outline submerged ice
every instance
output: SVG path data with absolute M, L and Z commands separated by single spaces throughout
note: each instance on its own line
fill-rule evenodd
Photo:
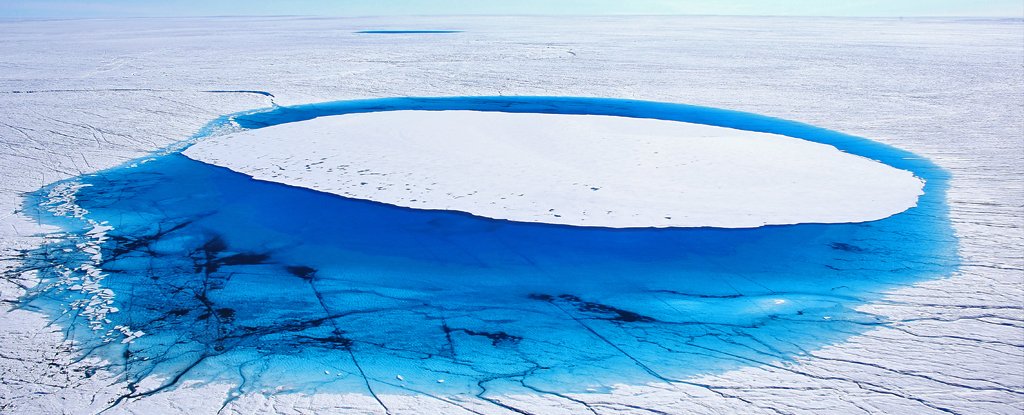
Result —
M 847 224 L 807 224 L 746 229 L 684 228 L 648 229 L 585 228 L 493 220 L 456 212 L 417 210 L 356 200 L 258 180 L 174 154 L 61 183 L 39 191 L 30 202 L 43 221 L 60 225 L 64 231 L 31 255 L 27 266 L 39 267 L 44 280 L 23 301 L 51 313 L 86 356 L 100 357 L 134 384 L 157 378 L 124 398 L 148 395 L 188 380 L 234 382 L 240 392 L 293 390 L 484 395 L 507 387 L 557 393 L 599 391 L 614 385 L 682 380 L 701 373 L 785 360 L 885 322 L 858 312 L 856 307 L 896 286 L 947 275 L 957 260 L 943 202 L 946 175 L 928 161 L 870 141 L 796 123 L 721 110 L 632 101 L 555 98 L 454 98 L 355 101 L 240 115 L 233 120 L 247 129 L 332 114 L 403 109 L 458 109 L 623 115 L 695 122 L 783 134 L 824 143 L 907 170 L 927 181 L 919 206 L 881 221 Z

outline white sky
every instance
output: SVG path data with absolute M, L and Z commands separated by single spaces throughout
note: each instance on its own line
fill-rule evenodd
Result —
M 564 14 L 599 15 L 624 14 L 691 14 L 812 16 L 928 16 L 1024 17 L 1024 0 L 705 0 L 290 0 L 167 0 L 153 1 L 123 0 L 0 0 L 0 18 L 35 18 L 157 16 L 264 15 L 315 15 L 332 16 L 498 14 Z

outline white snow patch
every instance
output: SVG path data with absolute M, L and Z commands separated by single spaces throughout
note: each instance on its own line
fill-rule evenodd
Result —
M 393 111 L 333 116 L 230 134 L 200 142 L 184 152 L 187 156 L 265 180 L 351 197 L 415 208 L 454 210 L 491 218 L 571 225 L 617 227 L 755 227 L 771 224 L 863 222 L 885 218 L 914 206 L 924 183 L 909 172 L 843 152 L 834 147 L 785 136 L 671 121 L 605 116 L 507 113 L 470 111 Z

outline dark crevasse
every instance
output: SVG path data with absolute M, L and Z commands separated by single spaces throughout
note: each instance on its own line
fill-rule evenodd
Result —
M 530 112 L 611 115 L 666 119 L 777 133 L 827 144 L 913 172 L 928 182 L 917 207 L 883 220 L 854 224 L 806 224 L 749 229 L 671 228 L 608 229 L 510 222 L 445 211 L 408 209 L 266 182 L 172 154 L 51 185 L 37 192 L 28 202 L 43 222 L 60 225 L 63 232 L 26 257 L 26 267 L 38 267 L 44 282 L 22 301 L 53 316 L 87 356 L 101 357 L 133 383 L 154 375 L 167 388 L 186 380 L 233 382 L 240 391 L 316 391 L 454 394 L 606 391 L 611 385 L 670 381 L 749 365 L 778 364 L 887 322 L 855 308 L 903 285 L 949 275 L 957 265 L 956 246 L 945 208 L 946 173 L 925 159 L 871 141 L 789 121 L 717 109 L 641 101 L 548 97 L 454 97 L 365 100 L 291 107 L 225 117 L 216 123 L 255 128 L 336 114 L 407 109 Z M 150 386 L 130 393 L 136 397 L 161 390 Z

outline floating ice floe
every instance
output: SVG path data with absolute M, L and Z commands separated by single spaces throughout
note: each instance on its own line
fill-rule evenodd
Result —
M 755 227 L 774 224 L 863 222 L 885 218 L 915 206 L 924 183 L 910 172 L 838 150 L 832 146 L 774 134 L 682 122 L 612 116 L 458 111 L 388 111 L 330 116 L 219 136 L 199 142 L 184 152 L 187 156 L 264 180 L 411 208 L 454 210 L 496 219 L 587 226 L 624 227 Z

